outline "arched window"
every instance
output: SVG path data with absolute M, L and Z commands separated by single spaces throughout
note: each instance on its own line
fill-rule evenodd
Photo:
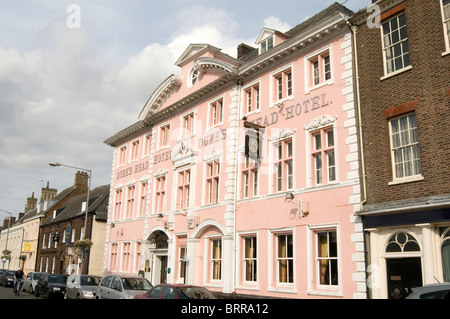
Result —
M 401 232 L 392 236 L 389 241 L 387 245 L 386 250 L 387 253 L 406 252 L 411 252 L 420 251 L 420 249 L 419 245 L 414 237 L 406 233 L 402 232 Z

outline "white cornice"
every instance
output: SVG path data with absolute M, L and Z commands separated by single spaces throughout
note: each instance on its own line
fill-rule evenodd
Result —
M 182 76 L 176 75 L 172 75 L 168 78 L 156 89 L 147 102 L 138 117 L 141 121 L 145 120 L 149 113 L 155 113 L 159 108 L 167 99 L 174 90 L 182 84 L 183 80 Z

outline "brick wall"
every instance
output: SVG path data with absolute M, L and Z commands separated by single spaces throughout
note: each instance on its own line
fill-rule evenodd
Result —
M 450 192 L 450 135 L 447 129 L 450 118 L 450 97 L 447 93 L 450 87 L 450 55 L 441 55 L 446 51 L 440 6 L 438 1 L 407 0 L 404 3 L 412 69 L 394 76 L 380 80 L 384 75 L 380 28 L 370 28 L 364 23 L 359 26 L 357 34 L 357 42 L 360 82 L 361 114 L 363 129 L 364 156 L 366 167 L 368 204 L 444 194 Z M 413 104 L 416 113 L 423 180 L 414 182 L 394 185 L 387 185 L 393 178 L 389 138 L 388 117 L 391 111 L 398 112 L 402 108 L 411 108 Z

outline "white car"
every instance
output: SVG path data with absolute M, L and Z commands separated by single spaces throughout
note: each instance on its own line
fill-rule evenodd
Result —
M 106 275 L 102 280 L 97 288 L 97 299 L 133 299 L 137 294 L 141 294 L 151 289 L 152 287 L 151 283 L 147 279 L 138 276 L 134 277 L 127 276 L 111 275 Z
M 411 289 L 414 291 L 410 295 L 405 298 L 408 299 L 450 299 L 450 282 L 445 282 L 447 283 L 430 284 L 415 288 Z
M 29 272 L 23 282 L 22 290 L 24 291 L 28 291 L 33 294 L 35 291 L 35 287 L 38 280 L 43 273 L 44 272 Z
M 100 283 L 101 277 L 93 275 L 84 275 L 74 274 L 69 276 L 66 283 L 66 290 L 65 299 L 95 299 L 97 291 L 98 284 Z

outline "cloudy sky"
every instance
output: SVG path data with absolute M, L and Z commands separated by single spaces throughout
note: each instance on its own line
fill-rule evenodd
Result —
M 105 139 L 137 121 L 137 116 L 154 89 L 169 75 L 179 71 L 174 63 L 190 43 L 208 43 L 235 57 L 239 43 L 255 46 L 254 42 L 264 26 L 286 31 L 329 6 L 336 1 L 282 0 L 275 1 L 261 0 L 107 0 L 0 0 L 0 209 L 16 214 L 24 210 L 27 198 L 33 193 L 39 200 L 41 187 L 48 184 L 59 191 L 73 185 L 75 170 L 64 167 L 49 167 L 49 161 L 93 170 L 92 187 L 110 184 L 113 149 L 103 143 Z M 371 4 L 371 0 L 340 0 L 344 5 L 355 12 Z M 0 211 L 0 222 L 7 215 Z

